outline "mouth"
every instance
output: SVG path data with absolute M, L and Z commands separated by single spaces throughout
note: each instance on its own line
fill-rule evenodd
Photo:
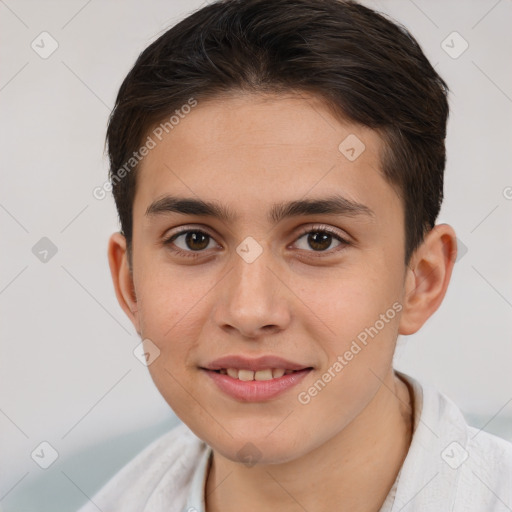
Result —
M 279 379 L 285 375 L 290 375 L 290 374 L 312 369 L 311 367 L 310 367 L 299 370 L 293 370 L 281 368 L 270 368 L 254 371 L 248 369 L 224 368 L 217 370 L 209 370 L 222 375 L 226 375 L 233 379 L 235 379 L 246 382 L 253 381 L 267 381 L 275 379 Z
M 255 359 L 241 356 L 227 356 L 216 360 L 207 365 L 199 368 L 215 383 L 216 388 L 237 401 L 246 402 L 264 402 L 279 396 L 296 385 L 314 369 L 314 367 L 292 362 L 275 356 L 264 356 Z

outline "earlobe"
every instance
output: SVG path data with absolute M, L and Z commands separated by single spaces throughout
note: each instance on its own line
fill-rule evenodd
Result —
M 110 238 L 108 248 L 108 257 L 111 274 L 116 294 L 119 304 L 131 321 L 138 333 L 140 333 L 137 301 L 132 274 L 128 260 L 126 238 L 120 233 L 113 233 Z
M 439 307 L 446 293 L 452 272 L 457 250 L 455 233 L 452 227 L 444 223 L 434 227 L 425 237 L 423 242 L 413 255 L 406 273 L 403 301 L 403 308 L 399 328 L 399 334 L 409 335 L 418 331 L 426 321 Z

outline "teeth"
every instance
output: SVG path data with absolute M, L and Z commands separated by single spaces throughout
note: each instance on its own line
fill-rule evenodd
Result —
M 243 381 L 250 381 L 254 380 L 259 381 L 264 381 L 273 379 L 280 378 L 284 375 L 288 374 L 293 373 L 293 370 L 286 370 L 281 368 L 260 370 L 255 372 L 250 370 L 242 369 L 226 368 L 228 369 L 221 369 L 219 373 L 226 375 L 226 373 L 229 377 Z
M 231 377 L 237 379 L 238 379 L 238 371 L 239 370 L 230 368 L 228 369 L 227 370 L 227 374 Z M 221 372 L 222 374 L 222 371 Z
M 263 370 L 257 371 L 254 374 L 254 380 L 259 381 L 263 381 L 270 380 L 273 378 L 272 371 L 271 369 L 267 369 Z
M 254 372 L 250 370 L 246 370 L 242 369 L 238 371 L 238 379 L 242 381 L 249 381 L 254 380 Z

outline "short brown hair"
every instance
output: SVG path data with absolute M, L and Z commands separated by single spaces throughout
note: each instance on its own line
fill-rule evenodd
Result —
M 405 259 L 407 263 L 429 229 L 433 228 L 443 199 L 446 124 L 448 116 L 447 86 L 426 58 L 417 42 L 403 26 L 368 8 L 353 1 L 333 0 L 220 0 L 196 11 L 168 30 L 143 51 L 121 85 L 109 122 L 107 134 L 111 181 L 122 230 L 131 252 L 133 203 L 136 184 L 136 165 L 120 179 L 118 172 L 139 148 L 152 127 L 171 115 L 192 97 L 199 101 L 239 90 L 260 93 L 301 92 L 312 93 L 321 98 L 332 111 L 341 117 L 377 130 L 385 142 L 386 149 L 381 157 L 382 170 L 387 180 L 395 186 L 402 199 L 405 213 Z

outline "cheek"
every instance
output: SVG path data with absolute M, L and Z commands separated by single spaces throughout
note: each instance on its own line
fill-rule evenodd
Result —
M 188 424 L 193 418 L 201 416 L 202 410 L 197 410 L 195 402 L 191 400 L 190 385 L 191 371 L 196 371 L 191 365 L 191 355 L 197 346 L 197 341 L 200 337 L 200 331 L 203 320 L 199 318 L 203 313 L 202 299 L 209 289 L 208 285 L 200 281 L 193 286 L 188 285 L 187 280 L 175 272 L 160 272 L 153 266 L 154 271 L 146 273 L 139 288 L 139 314 L 142 337 L 150 339 L 158 348 L 160 354 L 148 367 L 152 380 L 162 396 L 180 419 Z
M 383 337 L 392 337 L 392 331 L 397 329 L 397 320 L 396 309 L 391 306 L 401 298 L 401 287 L 397 285 L 398 279 L 394 272 L 389 269 L 380 269 L 378 263 L 330 272 L 311 280 L 303 281 L 300 293 L 302 300 L 310 309 L 309 317 L 321 320 L 328 338 L 333 340 L 332 345 L 335 349 L 342 349 L 347 342 L 355 338 L 367 328 L 374 326 L 378 322 L 377 328 L 383 332 Z M 385 325 L 380 321 L 381 315 L 385 315 L 384 321 Z
M 144 267 L 152 271 L 141 271 L 136 291 L 139 306 L 138 312 L 142 337 L 149 339 L 155 344 L 160 352 L 158 357 L 148 368 L 154 382 L 162 395 L 178 415 L 186 403 L 190 403 L 190 397 L 186 392 L 187 382 L 190 378 L 190 371 L 196 371 L 191 362 L 193 354 L 201 337 L 201 330 L 204 323 L 206 297 L 213 284 L 210 279 L 188 278 L 186 270 L 156 265 L 154 262 Z
M 322 415 L 323 407 L 328 408 L 329 403 L 336 403 L 340 405 L 340 410 L 350 411 L 355 414 L 354 408 L 363 408 L 373 396 L 388 372 L 392 363 L 402 306 L 400 302 L 400 288 L 397 284 L 397 278 L 391 271 L 380 268 L 376 262 L 372 267 L 348 273 L 331 280 L 327 293 L 317 295 L 317 302 L 314 309 L 329 328 L 328 333 L 320 342 L 326 358 L 322 371 L 312 389 L 302 388 L 305 393 L 302 403 L 315 400 L 316 413 Z
M 197 317 L 204 299 L 215 284 L 215 279 L 206 271 L 198 267 L 180 267 L 156 260 L 148 257 L 147 261 L 142 260 L 138 269 L 133 269 L 137 274 L 136 289 L 142 333 L 146 337 L 155 337 L 162 345 L 163 350 L 168 342 L 173 341 L 178 333 L 198 325 Z
M 326 354 L 326 361 L 315 377 L 297 390 L 297 401 L 302 412 L 310 418 L 315 418 L 315 422 L 325 430 L 324 434 L 328 436 L 342 429 L 360 413 L 372 400 L 389 372 L 392 364 L 401 306 L 398 301 L 384 300 L 379 301 L 371 294 L 360 294 L 357 301 L 341 301 L 329 310 L 324 310 L 327 320 L 334 327 L 335 335 L 331 334 L 329 339 L 322 339 L 322 348 Z

